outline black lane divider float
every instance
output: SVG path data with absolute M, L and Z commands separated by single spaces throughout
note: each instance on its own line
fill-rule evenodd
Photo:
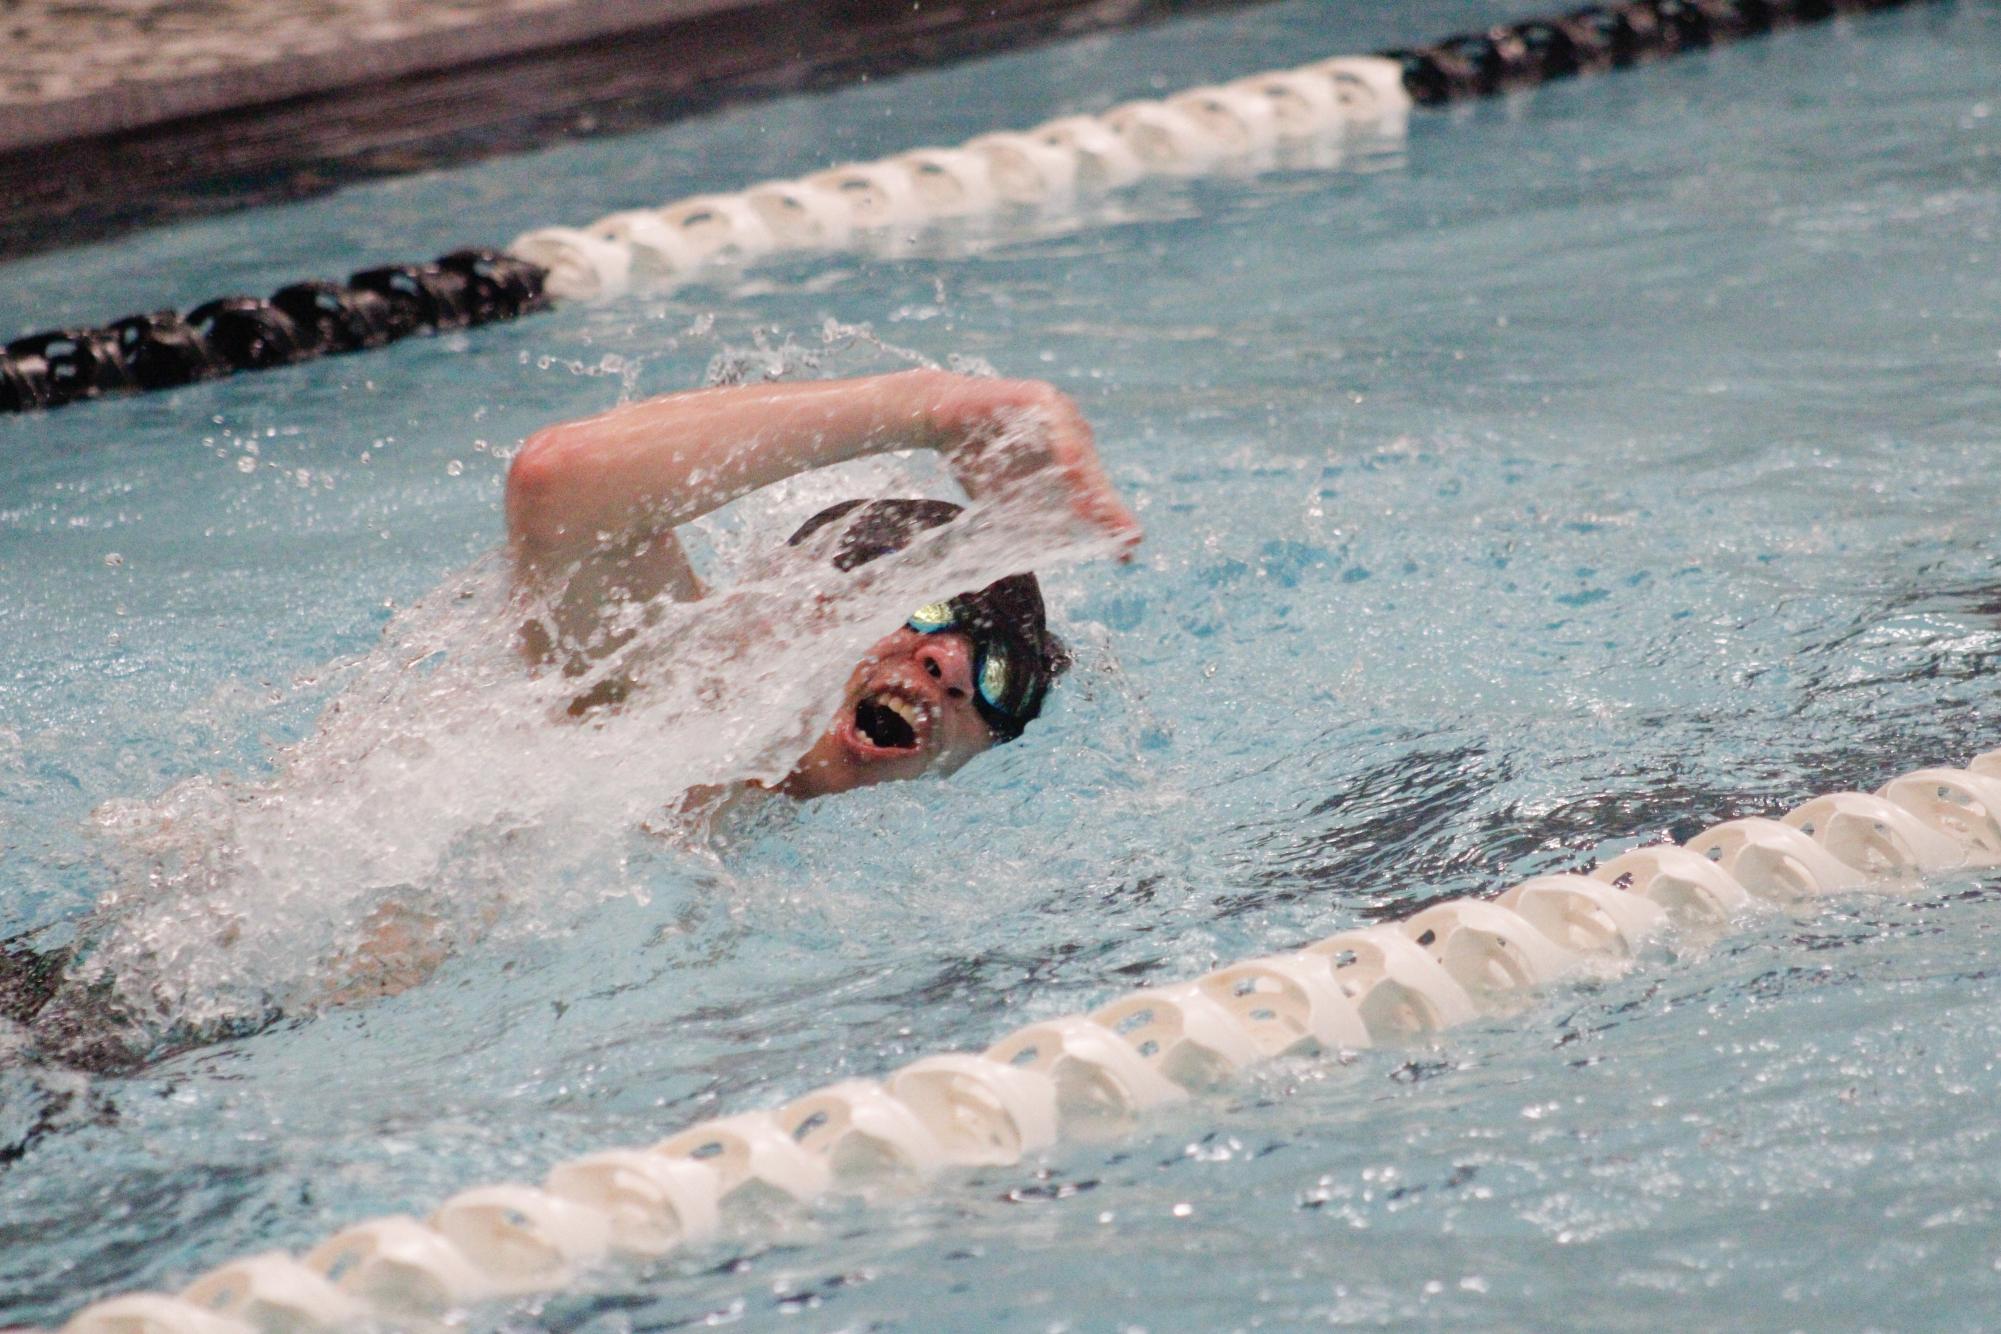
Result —
M 452 252 L 433 263 L 381 267 L 354 273 L 347 282 L 313 281 L 291 284 L 267 298 L 232 296 L 209 301 L 182 315 L 171 310 L 125 317 L 101 328 L 56 330 L 11 341 L 0 356 L 0 411 L 20 412 L 59 406 L 114 393 L 172 388 L 206 379 L 381 346 L 399 338 L 515 318 L 547 306 L 542 268 L 498 251 L 469 249 Z
M 1897 8 L 1909 0 L 1635 0 L 1631 3 L 1584 7 L 1557 19 L 1532 20 L 1448 38 L 1425 48 L 1386 50 L 1377 54 L 1401 62 L 1405 88 L 1416 104 L 1427 106 L 1501 93 L 1550 81 L 1656 59 L 1851 13 Z
M 390 266 L 357 272 L 345 283 L 310 281 L 287 286 L 267 299 L 234 295 L 204 303 L 183 316 L 171 311 L 129 316 L 99 328 L 49 331 L 16 339 L 0 353 L 0 412 L 26 412 L 124 392 L 171 388 L 210 378 L 376 347 L 404 337 L 519 317 L 548 306 L 543 268 L 499 251 L 467 248 L 427 264 Z M 1630 0 L 1445 38 L 1433 45 L 1376 53 L 1400 64 L 1404 87 L 1417 105 L 1435 106 L 1639 63 L 1835 16 L 1897 7 L 1909 0 Z

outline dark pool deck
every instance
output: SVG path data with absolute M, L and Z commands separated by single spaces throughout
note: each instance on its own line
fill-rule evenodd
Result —
M 530 147 L 562 136 L 642 127 L 729 101 L 786 92 L 1040 40 L 1247 0 L 464 0 L 0 0 L 0 257 L 84 242 L 148 223 L 312 193 L 342 182 Z

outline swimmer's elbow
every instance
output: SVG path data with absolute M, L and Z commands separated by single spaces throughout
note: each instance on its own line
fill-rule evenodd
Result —
M 562 427 L 545 428 L 529 436 L 509 466 L 505 498 L 505 513 L 509 540 L 518 557 L 529 559 L 550 552 L 559 542 L 566 526 L 562 521 L 570 470 Z

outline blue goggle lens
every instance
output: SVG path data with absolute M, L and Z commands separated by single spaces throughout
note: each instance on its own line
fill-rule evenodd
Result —
M 921 633 L 934 633 L 951 627 L 956 619 L 949 602 L 935 602 L 919 608 L 909 619 L 907 625 Z

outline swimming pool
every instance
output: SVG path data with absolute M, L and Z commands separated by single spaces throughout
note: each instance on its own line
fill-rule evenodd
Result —
M 1995 358 L 1994 15 L 1960 5 L 1885 15 L 1414 122 L 1406 152 L 1349 169 L 1151 190 L 1094 226 L 1023 239 L 941 238 L 902 258 L 763 268 L 732 289 L 630 299 L 367 357 L 6 424 L 6 930 L 75 920 L 102 892 L 214 845 L 200 830 L 281 789 L 253 884 L 287 909 L 247 975 L 205 973 L 189 1004 L 242 1005 L 294 983 L 339 936 L 358 859 L 395 844 L 441 894 L 505 899 L 500 925 L 416 991 L 183 1056 L 139 1078 L 65 1090 L 5 1073 L 6 1142 L 27 1145 L 0 1180 L 0 1318 L 52 1322 L 93 1294 L 174 1282 L 245 1250 L 306 1244 L 368 1213 L 425 1209 L 454 1190 L 897 1063 L 1441 896 L 1468 892 L 1991 746 Z M 842 1206 L 537 1305 L 481 1311 L 487 1328 L 644 1329 L 707 1321 L 1182 1328 L 1345 1321 L 1642 1326 L 1661 1322 L 1976 1327 L 1993 1303 L 1990 910 L 1980 881 L 1948 879 L 1916 901 L 1856 900 L 1578 988 L 1420 1051 L 1291 1066 L 1102 1144 L 856 1214 Z M 496 517 L 501 450 L 543 421 L 698 381 L 715 357 L 791 341 L 856 371 L 895 363 L 823 323 L 830 316 L 902 346 L 1054 378 L 1080 397 L 1150 533 L 1136 567 L 1077 566 L 1048 581 L 1085 665 L 1035 736 L 944 782 L 875 790 L 777 815 L 704 854 L 574 818 L 621 774 L 554 768 L 546 824 L 502 840 L 470 779 L 504 744 L 470 742 L 404 810 L 339 800 L 326 773 L 271 774 L 338 691 L 387 732 L 427 706 L 378 639 L 390 615 L 450 580 L 390 641 L 469 657 Z M 35 325 L 87 294 L 91 314 L 276 280 L 543 223 L 1034 119 L 1233 72 L 1475 25 L 1494 8 L 1437 4 L 1390 20 L 1293 4 L 1034 53 L 12 265 L 8 321 Z M 144 856 L 82 828 L 108 799 L 144 804 L 186 778 L 174 812 L 196 835 Z M 725 560 L 783 521 L 756 507 L 715 534 Z M 692 759 L 619 753 L 662 783 Z

